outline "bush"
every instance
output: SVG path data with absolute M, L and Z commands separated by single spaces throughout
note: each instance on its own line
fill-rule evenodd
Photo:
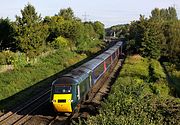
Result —
M 88 51 L 90 53 L 94 53 L 93 49 L 94 51 L 94 48 L 100 48 L 102 45 L 102 41 L 99 40 L 94 38 L 95 39 L 89 38 L 82 38 L 82 40 L 81 38 L 79 42 L 78 40 L 77 47 L 77 51 L 82 53 L 86 53 L 87 55 Z
M 150 64 L 150 68 L 152 69 L 151 73 L 152 72 L 151 76 L 152 74 L 152 78 L 155 82 L 156 80 L 165 79 L 166 78 L 166 74 L 165 74 L 161 65 L 157 60 L 151 59 Z
M 68 47 L 70 43 L 67 39 L 61 36 L 57 37 L 51 44 L 51 46 L 55 49 L 61 49 L 59 48 L 63 49 L 68 48 Z
M 1 51 L 0 53 L 0 65 L 5 65 L 6 63 L 6 58 L 5 53 L 4 55 Z
M 119 75 L 124 76 L 139 76 L 140 78 L 147 79 L 149 76 L 149 71 L 148 67 L 149 67 L 148 59 L 137 56 L 133 56 L 131 57 L 132 56 L 128 57 L 127 58 L 125 62 L 126 65 L 122 66 L 125 67 L 121 70 L 121 74 Z
M 180 118 L 179 116 L 180 112 L 180 98 L 175 98 L 169 95 L 169 88 L 162 72 L 162 68 L 158 62 L 154 60 L 148 62 L 148 59 L 140 58 L 128 57 L 120 73 L 120 75 L 116 82 L 112 85 L 111 91 L 107 99 L 103 103 L 102 101 L 102 106 L 100 110 L 98 115 L 89 117 L 86 124 L 95 125 L 121 125 L 128 124 L 137 125 L 141 124 L 145 125 L 166 124 L 179 124 Z M 149 75 L 155 75 L 158 80 L 153 82 L 148 80 L 151 76 Z M 152 66 L 153 72 L 148 73 L 149 71 L 149 66 Z M 139 69 L 141 71 L 134 71 Z M 161 71 L 156 71 L 158 69 Z
M 4 51 L 0 52 L 0 64 L 3 65 L 9 65 L 13 63 L 15 55 L 16 54 L 8 50 L 6 51 Z

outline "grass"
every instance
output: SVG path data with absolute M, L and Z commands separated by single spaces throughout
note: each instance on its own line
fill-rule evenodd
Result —
M 40 59 L 40 61 L 39 62 L 34 64 L 35 65 L 28 65 L 24 67 L 17 70 L 10 71 L 3 73 L 0 74 L 0 92 L 1 90 L 0 97 L 0 108 L 1 110 L 5 109 L 16 102 L 21 100 L 23 98 L 29 97 L 35 95 L 33 94 L 37 94 L 34 89 L 44 90 L 46 87 L 51 85 L 53 79 L 58 77 L 55 75 L 64 69 L 80 61 L 81 60 L 86 58 L 86 55 L 82 54 L 81 55 L 74 52 L 68 51 L 60 51 L 60 50 L 55 53 L 44 58 Z M 18 92 L 22 92 L 24 94 L 17 94 Z M 30 86 L 32 89 L 29 90 L 25 90 L 29 88 Z M 46 78 L 50 78 L 46 80 L 45 81 Z
M 114 124 L 118 125 L 131 124 L 148 124 L 153 125 L 158 124 L 156 125 L 167 124 L 179 124 L 180 106 L 180 99 L 175 97 L 171 96 L 171 90 L 168 86 L 163 69 L 158 61 L 135 56 L 129 56 L 126 60 L 124 65 L 117 80 L 113 85 L 107 99 L 102 102 L 102 106 L 99 111 L 99 114 L 95 116 L 90 116 L 84 123 L 90 125 L 109 125 Z M 80 123 L 83 123 L 82 120 Z
M 28 100 L 37 95 L 41 92 L 51 87 L 51 83 L 58 77 L 63 74 L 68 72 L 74 68 L 91 59 L 104 51 L 104 50 L 99 47 L 94 47 L 89 53 L 88 58 L 86 54 L 80 54 L 76 52 L 68 50 L 60 50 L 46 56 L 42 58 L 38 58 L 38 62 L 29 64 L 24 67 L 19 68 L 12 71 L 9 71 L 4 73 L 0 73 L 0 92 L 1 90 L 0 97 L 0 113 L 2 112 L 6 112 L 19 105 L 23 103 L 24 103 L 24 101 Z

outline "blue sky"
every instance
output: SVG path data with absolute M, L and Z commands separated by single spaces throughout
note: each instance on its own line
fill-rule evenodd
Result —
M 0 9 L 0 17 L 4 18 L 8 17 L 13 20 L 15 19 L 15 15 L 20 15 L 20 10 L 24 8 L 24 7 L 28 2 L 35 6 L 37 12 L 41 14 L 43 16 L 41 17 L 48 16 L 52 16 L 57 13 L 58 13 L 60 9 L 70 7 L 72 8 L 76 16 L 84 20 L 86 14 L 86 20 L 89 21 L 94 21 L 98 20 L 104 23 L 106 27 L 112 26 L 112 25 L 128 23 L 131 21 L 139 19 L 139 15 L 141 14 L 147 16 L 145 17 L 149 17 L 151 10 L 155 8 L 155 7 L 162 8 L 166 8 L 170 6 L 175 6 L 177 10 L 178 16 L 180 19 L 180 0 L 50 0 L 13 0 L 15 1 L 9 0 L 1 0 Z

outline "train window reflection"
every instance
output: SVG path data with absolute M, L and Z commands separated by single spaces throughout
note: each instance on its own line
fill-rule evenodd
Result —
M 73 87 L 69 86 L 55 86 L 54 89 L 54 93 L 59 93 L 57 94 L 63 93 L 64 94 L 71 93 L 71 88 Z

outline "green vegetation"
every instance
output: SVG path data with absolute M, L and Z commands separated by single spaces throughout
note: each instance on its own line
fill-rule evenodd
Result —
M 169 73 L 170 77 L 177 88 L 177 93 L 180 93 L 180 78 L 179 74 L 180 54 L 180 20 L 178 20 L 176 11 L 174 7 L 170 7 L 166 9 L 160 9 L 156 8 L 152 10 L 150 18 L 145 18 L 145 16 L 141 15 L 139 20 L 133 21 L 129 24 L 113 26 L 105 30 L 108 36 L 113 36 L 114 32 L 116 33 L 116 37 L 126 41 L 126 48 L 125 52 L 130 55 L 138 54 L 135 56 L 130 56 L 127 58 L 118 78 L 118 79 L 112 87 L 111 91 L 107 99 L 103 103 L 98 115 L 94 116 L 90 116 L 85 123 L 88 124 L 93 125 L 130 124 L 148 124 L 152 125 L 159 124 L 179 124 L 180 118 L 180 99 L 174 97 L 174 85 L 169 85 L 169 81 L 166 76 L 161 65 L 157 60 L 169 62 L 172 65 L 166 65 Z
M 16 93 L 25 89 L 35 84 L 44 79 L 53 75 L 73 64 L 85 58 L 87 56 L 83 55 L 80 55 L 76 53 L 70 51 L 66 51 L 58 50 L 56 52 L 46 57 L 39 60 L 39 62 L 34 64 L 35 65 L 27 64 L 26 66 L 13 71 L 10 71 L 3 73 L 0 74 L 0 92 L 1 90 L 0 96 L 0 100 L 4 99 L 15 94 Z
M 172 86 L 174 86 L 179 97 L 180 95 L 180 72 L 179 67 L 175 65 L 170 63 L 164 62 L 163 64 L 165 67 L 167 71 L 169 77 L 168 78 L 168 79 Z
M 118 125 L 131 124 L 149 124 L 153 125 L 158 124 L 179 124 L 180 106 L 180 98 L 175 98 L 171 95 L 171 91 L 169 87 L 165 78 L 165 75 L 158 61 L 145 58 L 138 56 L 131 56 L 127 58 L 118 78 L 114 85 L 113 85 L 110 93 L 107 99 L 103 103 L 98 115 L 89 117 L 85 123 L 92 125 L 110 125 L 114 124 Z
M 17 16 L 15 21 L 12 21 L 7 18 L 5 19 L 0 18 L 0 68 L 4 70 L 0 72 L 0 100 L 1 102 L 0 109 L 3 109 L 7 107 L 11 104 L 11 106 L 21 100 L 30 96 L 33 96 L 33 92 L 37 89 L 42 91 L 49 86 L 54 79 L 58 77 L 55 75 L 64 69 L 74 64 L 100 50 L 103 45 L 102 41 L 104 37 L 104 26 L 100 21 L 92 22 L 82 22 L 79 18 L 74 16 L 74 11 L 70 8 L 64 9 L 60 9 L 59 13 L 52 16 L 47 16 L 43 19 L 40 14 L 36 12 L 36 10 L 34 6 L 28 3 L 21 11 L 21 15 Z M 6 66 L 11 68 L 6 70 L 4 68 Z M 23 93 L 18 95 L 18 92 Z M 30 90 L 27 88 L 32 88 Z M 27 90 L 27 92 L 23 91 Z
M 31 59 L 39 55 L 52 49 L 56 49 L 63 46 L 59 44 L 64 44 L 64 42 L 68 43 L 71 51 L 75 51 L 89 54 L 92 48 L 101 44 L 105 33 L 104 26 L 101 22 L 97 21 L 93 22 L 82 22 L 79 18 L 74 16 L 74 11 L 70 8 L 64 9 L 60 9 L 59 13 L 52 16 L 46 16 L 44 19 L 36 12 L 35 7 L 28 3 L 21 11 L 21 15 L 16 17 L 16 21 L 10 21 L 8 18 L 4 19 L 0 18 L 0 46 L 1 44 L 0 52 L 8 50 L 15 52 L 19 52 L 25 54 L 27 58 Z M 1 58 L 0 63 L 1 65 L 5 63 L 8 64 L 13 64 L 13 62 L 6 62 L 8 57 L 3 55 L 3 53 L 0 53 Z
M 107 29 L 106 28 L 107 35 L 111 36 L 115 32 L 117 37 L 123 39 L 127 40 L 127 50 L 128 54 L 135 54 L 133 53 L 139 54 L 144 57 L 152 58 L 155 59 L 159 59 L 162 61 L 167 61 L 177 64 L 175 65 L 179 65 L 180 61 L 180 20 L 178 20 L 176 10 L 174 7 L 170 7 L 166 9 L 162 9 L 156 8 L 151 11 L 151 17 L 147 18 L 141 14 L 139 20 L 135 21 L 133 21 L 129 24 L 113 26 Z
M 177 16 L 176 10 L 173 6 L 168 8 L 163 9 L 155 8 L 155 9 L 151 11 L 151 17 L 147 18 L 141 14 L 139 20 L 135 21 L 133 21 L 129 24 L 113 26 L 107 29 L 106 28 L 107 35 L 111 36 L 115 32 L 117 37 L 126 40 L 126 47 L 125 52 L 129 55 L 134 54 L 138 54 L 142 56 L 143 57 L 147 57 L 147 58 L 159 60 L 161 63 L 166 62 L 167 62 L 174 65 L 172 70 L 172 65 L 170 69 L 167 66 L 167 69 L 172 71 L 168 71 L 177 89 L 177 92 L 180 93 L 179 81 L 180 77 L 178 71 L 179 73 L 180 61 L 180 21 Z M 152 64 L 149 68 L 153 69 L 154 74 L 151 76 L 151 80 L 159 79 L 159 75 L 162 75 L 163 78 L 165 76 L 159 73 L 160 70 L 162 70 L 158 68 L 161 67 L 159 63 L 155 63 L 157 64 Z

